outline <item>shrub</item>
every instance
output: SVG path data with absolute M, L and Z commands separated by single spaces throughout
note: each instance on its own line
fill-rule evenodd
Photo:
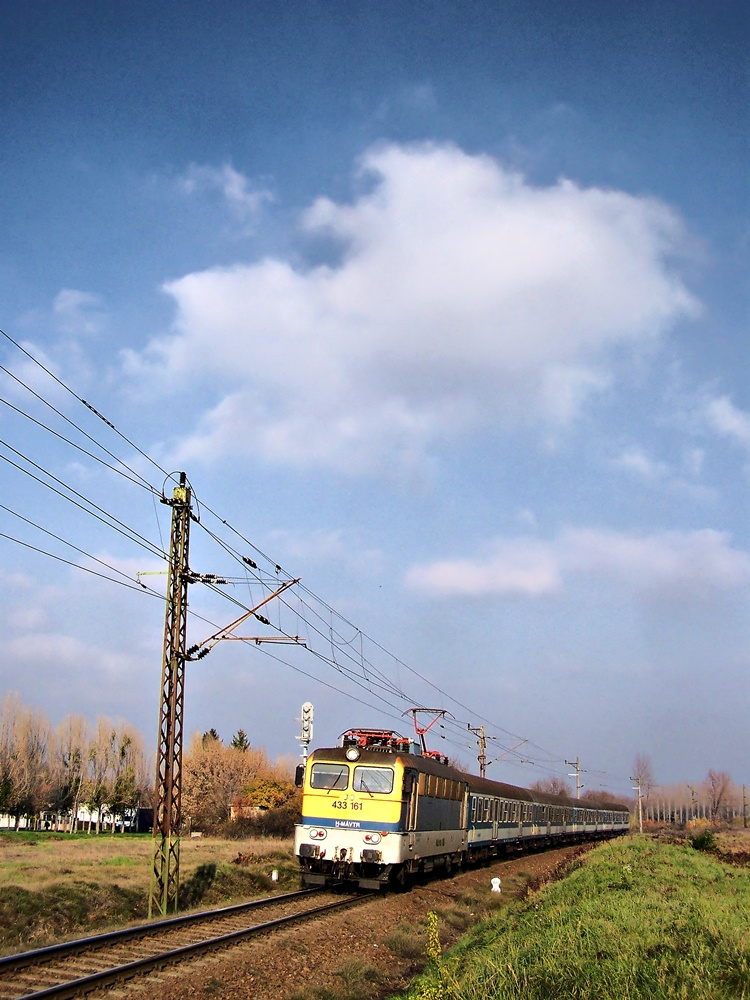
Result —
M 690 838 L 690 842 L 692 847 L 697 850 L 707 852 L 714 851 L 716 847 L 716 840 L 714 834 L 709 830 L 704 830 Z

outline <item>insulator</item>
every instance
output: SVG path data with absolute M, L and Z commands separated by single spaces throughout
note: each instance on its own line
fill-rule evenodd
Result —
M 255 618 L 260 622 L 263 624 L 271 626 L 271 622 L 266 618 L 258 614 L 255 614 Z
M 242 555 L 242 561 L 249 566 L 254 569 L 258 568 L 256 563 L 250 558 Z
M 196 659 L 199 660 L 203 658 L 209 654 L 210 648 L 205 647 L 199 651 L 197 655 Z
M 198 650 L 199 646 L 196 644 L 187 649 L 186 654 L 187 656 L 191 656 L 195 654 Z

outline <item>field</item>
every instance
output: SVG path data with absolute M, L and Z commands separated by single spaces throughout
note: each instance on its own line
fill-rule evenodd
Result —
M 651 838 L 630 838 L 602 846 L 589 853 L 565 878 L 504 909 L 472 931 L 444 957 L 435 948 L 431 970 L 403 996 L 413 1000 L 587 1000 L 738 1000 L 750 997 L 750 870 L 746 867 L 725 863 L 688 845 L 667 844 Z M 750 841 L 738 833 L 731 844 L 734 853 L 746 853 Z
M 89 933 L 129 921 L 146 919 L 151 865 L 152 839 L 150 835 L 71 835 L 4 831 L 0 833 L 0 953 L 6 954 L 24 947 L 37 947 L 65 937 Z M 185 839 L 181 849 L 181 908 L 216 906 L 269 893 L 273 888 L 271 870 L 278 870 L 280 889 L 297 888 L 297 864 L 293 857 L 291 841 L 253 840 Z
M 718 834 L 714 852 L 699 852 L 687 842 L 671 843 L 652 837 L 631 837 L 598 847 L 576 861 L 561 879 L 527 894 L 522 869 L 544 859 L 544 855 L 517 859 L 518 873 L 504 877 L 503 896 L 486 901 L 487 889 L 460 892 L 451 903 L 451 881 L 433 880 L 426 889 L 384 900 L 392 919 L 394 907 L 413 903 L 411 917 L 383 930 L 383 953 L 413 961 L 410 976 L 431 956 L 427 971 L 402 997 L 411 1000 L 647 1000 L 750 1000 L 750 834 Z M 150 836 L 33 834 L 0 832 L 0 951 L 6 953 L 146 918 L 152 842 Z M 182 899 L 184 908 L 221 905 L 272 892 L 271 870 L 279 871 L 279 889 L 296 888 L 299 880 L 290 841 L 232 840 L 205 839 L 182 842 Z M 383 994 L 369 981 L 358 986 L 315 988 L 308 995 L 365 1000 Z M 441 944 L 469 931 L 452 949 L 441 956 Z M 435 896 L 440 902 L 418 904 L 420 892 Z M 484 868 L 474 870 L 481 886 L 487 881 Z M 304 974 L 309 984 L 318 967 L 312 965 Z M 364 911 L 358 922 L 368 925 Z M 425 920 L 427 909 L 437 910 Z

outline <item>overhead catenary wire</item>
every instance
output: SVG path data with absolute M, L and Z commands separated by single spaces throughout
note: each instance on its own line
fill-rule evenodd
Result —
M 153 493 L 159 492 L 141 476 L 126 466 L 133 476 L 126 475 L 120 468 L 111 464 L 60 433 L 3 397 L 0 397 L 0 402 L 21 416 L 100 464 L 131 482 Z M 0 365 L 0 370 L 5 372 L 26 388 L 37 398 L 52 408 L 57 414 L 70 423 L 90 440 L 94 441 L 93 438 L 71 421 L 55 407 L 38 394 L 5 368 Z M 119 463 L 120 460 L 110 452 L 102 449 Z
M 0 531 L 0 537 L 59 562 L 92 575 L 139 593 L 146 593 L 163 601 L 164 596 L 158 592 L 132 582 L 127 582 L 123 580 L 119 580 L 78 563 L 74 562 L 56 554 L 52 553 L 16 537 Z
M 5 511 L 52 538 L 73 549 L 82 555 L 96 562 L 115 573 L 125 578 L 132 584 L 132 577 L 99 557 L 92 554 L 52 531 L 38 524 L 25 516 L 1 503 L 0 508 Z
M 153 555 L 163 558 L 167 557 L 165 552 L 149 540 L 94 502 L 54 475 L 4 440 L 0 439 L 0 444 L 8 449 L 68 491 L 83 500 L 89 507 L 82 504 L 4 455 L 0 454 L 0 459 L 91 516 L 147 550 Z
M 300 606 L 307 610 L 301 616 L 307 627 L 322 640 L 327 640 L 331 653 L 329 657 L 318 649 L 308 648 L 312 655 L 346 678 L 348 682 L 381 702 L 380 711 L 386 706 L 395 711 L 399 709 L 388 698 L 415 703 L 400 683 L 396 683 L 363 652 L 365 640 L 381 653 L 390 658 L 398 674 L 400 667 L 440 695 L 469 714 L 469 721 L 482 720 L 493 729 L 515 740 L 523 737 L 476 712 L 458 698 L 388 650 L 306 586 L 299 584 L 298 589 L 306 598 L 299 596 Z M 66 443 L 132 483 L 148 490 L 154 497 L 163 493 L 47 400 L 6 368 L 0 366 L 2 370 L 115 461 L 121 468 L 111 465 L 6 400 L 1 400 L 25 417 Z M 121 534 L 161 558 L 166 558 L 163 541 L 159 547 L 31 460 L 6 442 L 1 442 L 14 453 L 90 506 L 101 511 L 102 517 L 2 455 L 4 460 Z M 248 560 L 215 532 L 207 532 L 225 552 L 242 565 L 245 581 L 250 574 L 263 588 L 270 588 L 284 570 L 278 563 L 202 500 L 201 507 L 219 522 L 271 568 L 267 575 L 254 564 L 248 565 Z M 123 433 L 105 416 L 4 331 L 0 331 L 5 338 L 105 425 L 168 480 L 171 475 L 154 459 Z M 525 746 L 533 748 L 543 755 L 543 760 L 533 761 L 523 757 L 524 763 L 550 770 L 552 765 L 564 762 L 564 756 L 558 756 L 527 738 Z M 444 738 L 453 745 L 465 750 L 465 733 L 461 728 L 465 720 L 446 720 L 446 724 L 456 737 L 461 735 L 461 742 L 445 734 Z M 261 647 L 261 652 L 329 687 L 333 686 L 318 677 L 307 674 L 299 668 Z M 352 639 L 347 639 L 332 625 L 333 617 L 353 631 Z M 218 588 L 207 584 L 220 595 L 238 607 L 248 610 L 242 602 Z M 359 656 L 354 656 L 350 651 L 359 636 Z M 268 622 L 279 634 L 286 635 L 280 620 L 278 627 Z M 328 611 L 328 623 L 324 632 L 325 619 L 317 607 Z M 517 757 L 516 764 L 521 762 L 521 756 L 508 747 L 508 753 Z M 63 562 L 69 562 L 50 553 L 44 553 Z M 359 701 L 351 692 L 340 692 Z M 127 469 L 136 479 L 125 474 L 121 469 Z M 127 584 L 143 593 L 140 586 Z M 7 535 L 1 536 L 26 544 Z
M 127 444 L 163 474 L 168 477 L 170 474 L 159 465 L 154 459 L 118 430 L 114 424 L 105 417 L 66 383 L 51 371 L 5 331 L 0 328 L 0 334 L 37 366 L 42 370 L 62 388 L 109 427 Z

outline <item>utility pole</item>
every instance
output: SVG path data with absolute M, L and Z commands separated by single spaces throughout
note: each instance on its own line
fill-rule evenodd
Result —
M 486 749 L 486 739 L 484 726 L 474 727 L 468 724 L 468 730 L 478 736 L 480 751 L 478 755 L 478 759 L 480 775 L 483 779 L 486 775 L 486 762 L 487 758 Z
M 570 773 L 568 777 L 575 777 L 576 781 L 576 798 L 581 799 L 581 791 L 584 786 L 581 784 L 580 777 L 581 773 L 580 758 L 576 757 L 575 762 L 571 761 L 565 760 L 566 764 L 575 768 L 574 773 Z
M 635 781 L 637 786 L 634 790 L 637 790 L 638 804 L 639 833 L 643 834 L 642 806 L 641 783 L 641 776 L 633 777 L 629 779 Z
M 184 677 L 185 670 L 189 571 L 188 559 L 191 512 L 191 490 L 186 480 L 186 474 L 181 471 L 178 486 L 174 488 L 172 499 L 160 498 L 162 502 L 172 507 L 172 512 L 165 620 L 156 780 L 157 794 L 153 831 L 153 863 L 149 901 L 149 916 L 158 913 L 165 917 L 170 910 L 176 912 L 178 906 L 181 805 L 181 783 L 183 735 Z
M 746 787 L 743 783 L 742 790 L 742 805 L 743 827 L 747 829 L 747 818 L 746 795 Z

